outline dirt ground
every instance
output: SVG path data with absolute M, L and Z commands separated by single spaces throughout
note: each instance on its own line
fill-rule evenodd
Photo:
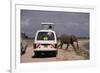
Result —
M 87 59 L 86 56 L 82 55 L 80 55 L 76 54 L 76 53 L 73 48 L 72 46 L 69 46 L 68 50 L 65 49 L 66 45 L 65 43 L 63 46 L 63 47 L 58 49 L 58 52 L 57 57 L 53 57 L 43 58 L 32 58 L 32 53 L 33 49 L 32 44 L 31 42 L 33 41 L 29 42 L 28 45 L 28 46 L 25 54 L 21 56 L 21 63 L 25 63 L 36 62 L 41 62 L 54 61 L 62 61 L 75 60 L 85 60 L 89 59 L 89 55 Z M 85 50 L 86 51 L 89 53 L 89 40 L 87 39 L 82 39 L 80 40 L 79 41 L 79 45 L 80 49 L 84 49 L 81 51 Z M 82 53 L 83 53 L 84 52 L 82 52 Z

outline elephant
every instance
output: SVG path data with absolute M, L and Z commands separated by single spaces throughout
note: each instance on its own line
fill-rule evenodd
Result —
M 63 44 L 67 44 L 66 51 L 68 48 L 70 44 L 74 49 L 76 51 L 80 50 L 79 49 L 78 38 L 74 35 L 61 35 L 59 38 L 60 43 L 57 47 L 59 48 L 60 46 L 62 49 Z M 76 48 L 74 42 L 78 43 L 77 44 L 77 46 Z

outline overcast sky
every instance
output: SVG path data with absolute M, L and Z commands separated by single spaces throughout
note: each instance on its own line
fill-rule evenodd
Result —
M 58 36 L 60 36 L 62 34 L 72 34 L 78 36 L 88 37 L 89 35 L 89 13 L 85 13 L 73 12 L 63 12 L 49 11 L 45 11 L 29 10 L 21 10 L 21 32 L 23 32 L 28 36 L 30 37 L 34 37 L 37 30 L 41 29 L 41 22 L 50 22 L 55 23 L 55 30 Z

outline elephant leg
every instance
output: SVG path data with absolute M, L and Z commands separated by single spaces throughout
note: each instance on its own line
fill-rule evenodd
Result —
M 57 46 L 59 48 L 60 47 L 61 49 L 63 44 L 61 44 Z
M 79 45 L 77 40 L 77 49 L 80 51 Z
M 71 43 L 71 44 L 74 49 L 74 51 L 77 51 L 75 46 L 74 43 Z
M 79 45 L 77 40 L 77 44 L 76 53 L 79 54 L 80 52 L 80 50 Z
M 60 45 L 62 49 L 63 44 L 60 44 Z
M 68 50 L 69 44 L 67 44 L 66 50 Z

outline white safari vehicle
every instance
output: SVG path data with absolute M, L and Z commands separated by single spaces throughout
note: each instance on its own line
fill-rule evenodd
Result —
M 46 56 L 45 57 L 51 56 L 52 57 L 56 57 L 57 53 L 57 39 L 55 31 L 52 30 L 53 23 L 42 23 L 42 27 L 43 26 L 47 25 L 49 27 L 44 27 L 44 29 L 40 30 L 37 31 L 36 34 L 33 46 L 34 46 L 33 52 L 33 56 L 32 57 L 42 56 L 42 57 Z

